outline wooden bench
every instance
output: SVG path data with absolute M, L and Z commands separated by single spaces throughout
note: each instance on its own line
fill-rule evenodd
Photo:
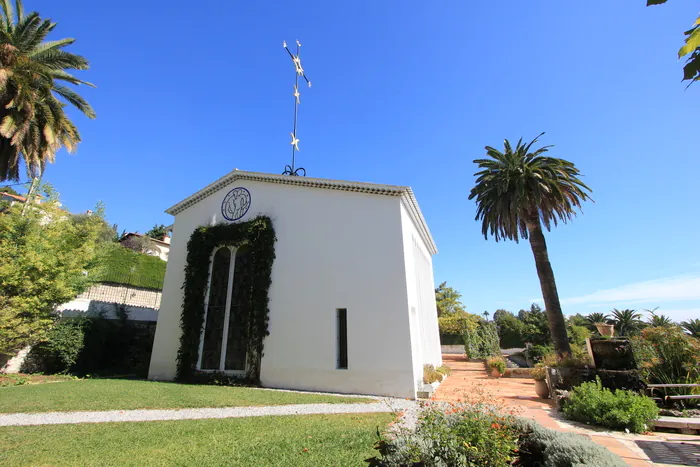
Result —
M 654 397 L 654 389 L 663 389 L 665 393 L 667 389 L 672 388 L 700 388 L 700 384 L 649 384 L 646 389 L 650 392 L 650 397 L 655 400 L 664 400 L 666 402 L 678 400 L 700 399 L 700 394 L 696 395 L 668 395 L 664 394 L 663 399 L 658 397 Z

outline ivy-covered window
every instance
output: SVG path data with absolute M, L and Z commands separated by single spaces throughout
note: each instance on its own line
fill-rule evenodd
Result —
M 233 373 L 245 373 L 247 348 L 247 317 L 250 311 L 251 301 L 250 293 L 251 285 L 251 264 L 249 246 L 245 244 L 237 248 L 221 247 L 215 251 L 212 262 L 206 307 L 205 326 L 201 337 L 199 370 L 222 371 Z

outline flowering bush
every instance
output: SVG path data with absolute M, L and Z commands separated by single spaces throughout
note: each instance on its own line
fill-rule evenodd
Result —
M 442 407 L 438 405 L 430 406 L 421 413 L 415 432 L 404 432 L 392 439 L 384 439 L 378 442 L 376 448 L 381 455 L 368 460 L 370 466 L 382 467 L 415 466 L 435 467 L 442 466 L 507 466 L 516 456 L 518 433 L 513 427 L 512 417 L 499 415 L 495 410 L 484 405 L 472 406 L 450 404 Z
M 374 447 L 380 453 L 367 461 L 370 467 L 442 467 L 465 466 L 506 466 L 513 465 L 524 466 L 555 467 L 581 465 L 597 467 L 622 467 L 626 465 L 620 458 L 584 436 L 571 433 L 562 433 L 544 428 L 529 420 L 519 419 L 511 415 L 502 415 L 498 407 L 483 403 L 465 404 L 451 404 L 441 403 L 426 406 L 421 413 L 415 430 L 403 429 L 380 439 Z

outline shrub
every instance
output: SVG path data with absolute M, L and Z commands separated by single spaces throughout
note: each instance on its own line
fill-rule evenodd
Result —
M 155 326 L 139 324 L 124 319 L 110 320 L 98 317 L 74 318 L 61 320 L 49 331 L 48 338 L 34 347 L 22 367 L 23 372 L 40 372 L 49 374 L 68 373 L 79 376 L 92 375 L 110 376 L 127 374 L 146 377 L 149 365 Z
M 430 364 L 426 364 L 423 368 L 423 382 L 426 384 L 430 384 L 437 381 L 438 382 L 442 381 L 444 375 L 437 370 L 436 370 L 434 366 Z
M 542 381 L 546 380 L 546 369 L 543 364 L 538 364 L 532 368 L 531 373 L 532 378 L 537 381 Z
M 572 389 L 570 396 L 563 408 L 564 413 L 569 419 L 589 424 L 596 424 L 615 429 L 628 429 L 633 432 L 637 433 L 648 430 L 647 423 L 651 420 L 658 418 L 658 409 L 653 400 L 630 391 L 620 390 L 613 392 L 607 388 L 603 388 L 599 378 L 594 382 L 586 382 Z
M 491 370 L 497 370 L 500 374 L 504 374 L 507 366 L 505 360 L 501 357 L 491 357 L 486 362 L 487 367 Z
M 464 334 L 469 330 L 475 329 L 478 323 L 479 317 L 465 312 L 460 312 L 448 315 L 444 315 L 438 318 L 440 334 L 440 341 L 442 345 L 458 345 L 464 343 Z
M 39 358 L 42 362 L 42 369 L 48 373 L 68 373 L 76 362 L 84 346 L 84 331 L 83 327 L 84 321 L 81 319 L 66 319 L 59 322 L 51 329 L 47 332 L 46 340 L 41 342 L 33 348 L 32 353 L 35 355 L 31 358 Z
M 471 405 L 450 405 L 446 410 L 431 406 L 421 411 L 415 432 L 404 428 L 393 436 L 385 436 L 376 443 L 375 448 L 380 454 L 367 460 L 370 467 L 423 467 L 535 465 L 547 467 L 571 467 L 581 465 L 600 467 L 625 467 L 624 461 L 603 447 L 596 444 L 586 436 L 570 433 L 563 433 L 541 427 L 532 421 L 499 415 L 494 407 L 482 404 Z
M 493 314 L 493 319 L 497 326 L 500 340 L 500 347 L 505 349 L 512 348 L 521 348 L 525 346 L 522 334 L 524 326 L 522 322 L 512 313 L 505 310 L 498 310 Z
M 451 406 L 446 412 L 436 407 L 430 407 L 420 414 L 415 432 L 405 431 L 400 433 L 393 439 L 382 439 L 375 445 L 381 456 L 367 460 L 370 466 L 392 467 L 420 465 L 425 467 L 452 466 L 482 466 L 489 465 L 502 466 L 509 465 L 514 458 L 517 447 L 518 433 L 512 426 L 512 419 L 500 416 L 494 409 L 481 405 L 477 406 Z
M 582 465 L 596 467 L 623 467 L 627 465 L 623 460 L 609 451 L 604 447 L 596 444 L 587 437 L 583 435 L 572 433 L 564 433 L 545 428 L 529 420 L 521 419 L 516 422 L 516 427 L 521 434 L 519 441 L 519 460 L 518 465 L 537 465 L 548 467 L 578 466 Z
M 480 318 L 473 329 L 467 329 L 464 334 L 465 352 L 468 358 L 486 358 L 500 354 L 499 339 L 495 323 L 486 321 Z
M 115 283 L 158 290 L 162 288 L 167 263 L 158 257 L 136 252 L 117 244 L 106 246 L 100 258 L 100 266 L 93 279 L 93 281 Z
M 534 363 L 541 363 L 546 356 L 554 355 L 554 349 L 552 346 L 542 345 L 529 345 L 524 352 L 527 359 Z
M 700 379 L 700 340 L 689 336 L 677 327 L 652 327 L 642 331 L 641 336 L 636 336 L 631 339 L 632 347 L 638 367 L 647 383 L 667 384 L 672 383 L 694 383 Z
M 449 366 L 445 365 L 442 365 L 438 367 L 435 370 L 445 376 L 449 376 L 452 372 L 451 368 Z

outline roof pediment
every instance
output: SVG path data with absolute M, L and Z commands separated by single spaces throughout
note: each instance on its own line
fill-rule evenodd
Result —
M 259 182 L 280 184 L 304 187 L 355 192 L 377 195 L 400 197 L 419 233 L 425 242 L 431 254 L 437 254 L 437 249 L 426 222 L 421 212 L 414 194 L 411 188 L 407 186 L 386 185 L 370 183 L 295 176 L 282 175 L 242 171 L 236 169 L 195 193 L 169 208 L 165 212 L 174 216 L 238 180 L 247 180 Z

